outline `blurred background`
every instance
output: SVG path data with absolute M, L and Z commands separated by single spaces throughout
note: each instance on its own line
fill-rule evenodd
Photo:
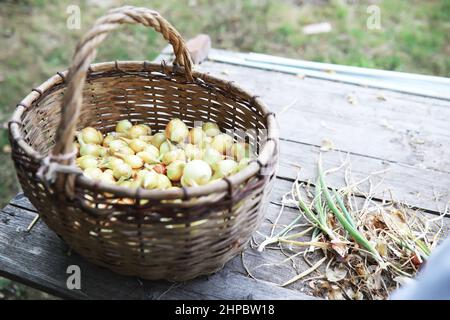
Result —
M 212 38 L 212 47 L 243 52 L 250 51 L 314 61 L 450 77 L 450 0 L 381 0 L 377 1 L 337 0 L 251 0 L 232 1 L 192 0 L 127 0 L 0 0 L 0 206 L 4 206 L 19 190 L 11 160 L 7 134 L 7 122 L 16 104 L 33 88 L 57 72 L 67 68 L 77 41 L 96 19 L 110 8 L 127 4 L 147 7 L 157 10 L 174 25 L 186 40 L 200 33 L 206 33 Z M 161 36 L 142 27 L 124 27 L 102 43 L 96 61 L 125 60 L 152 60 L 166 45 Z M 52 298 L 52 297 L 0 277 L 0 299 Z M 73 4 L 80 8 L 80 29 L 68 29 L 67 21 L 72 11 L 67 9 Z M 372 11 L 367 9 L 374 4 L 379 11 L 379 27 L 369 28 L 367 22 Z

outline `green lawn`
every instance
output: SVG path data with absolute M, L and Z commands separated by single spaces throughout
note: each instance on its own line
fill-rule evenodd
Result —
M 147 6 L 157 10 L 173 24 L 186 39 L 203 32 L 211 36 L 214 47 L 240 51 L 253 51 L 303 59 L 366 67 L 450 76 L 450 0 L 386 0 L 382 1 L 306 0 L 259 0 L 227 1 L 197 0 L 183 1 L 127 0 L 126 4 Z M 0 0 L 0 120 L 2 124 L 0 136 L 0 206 L 4 205 L 17 192 L 18 187 L 10 159 L 7 137 L 6 123 L 14 107 L 32 87 L 38 85 L 57 71 L 65 69 L 68 65 L 77 40 L 93 21 L 110 7 L 118 6 L 126 1 L 104 0 L 100 1 L 50 0 Z M 108 38 L 99 51 L 97 61 L 121 59 L 150 60 L 165 46 L 164 40 L 154 32 L 135 26 L 123 28 Z M 70 30 L 66 27 L 67 5 L 78 4 L 81 9 L 81 30 Z M 368 16 L 367 7 L 372 4 L 379 6 L 381 14 L 381 30 L 369 30 L 366 25 Z M 321 22 L 331 22 L 332 32 L 316 35 L 304 35 L 301 28 L 306 25 Z

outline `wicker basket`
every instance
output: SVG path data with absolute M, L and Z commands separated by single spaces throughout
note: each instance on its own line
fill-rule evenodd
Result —
M 39 212 L 46 224 L 68 243 L 72 249 L 92 262 L 122 274 L 133 275 L 148 279 L 185 280 L 217 271 L 243 248 L 264 215 L 264 206 L 274 178 L 274 170 L 278 154 L 277 146 L 278 132 L 274 114 L 269 112 L 261 100 L 234 84 L 191 69 L 191 60 L 184 41 L 176 30 L 156 12 L 145 8 L 123 7 L 111 11 L 98 20 L 77 46 L 71 67 L 68 72 L 59 72 L 28 94 L 18 105 L 9 124 L 9 134 L 16 171 L 24 192 Z M 128 119 L 135 123 L 145 123 L 155 130 L 162 130 L 173 117 L 181 118 L 191 127 L 195 121 L 214 121 L 224 130 L 239 129 L 243 131 L 251 129 L 250 141 L 259 158 L 237 174 L 204 186 L 164 190 L 127 189 L 94 181 L 83 176 L 74 164 L 73 143 L 75 130 L 91 125 L 104 133 L 112 131 L 118 120 Z M 97 45 L 106 37 L 107 33 L 124 23 L 148 26 L 161 33 L 172 45 L 176 57 L 172 66 L 144 61 L 110 62 L 90 64 L 95 57 Z

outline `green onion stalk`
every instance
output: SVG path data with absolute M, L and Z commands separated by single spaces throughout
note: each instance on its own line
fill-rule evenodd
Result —
M 346 215 L 336 206 L 325 182 L 324 175 L 322 169 L 321 160 L 319 159 L 318 169 L 319 173 L 319 182 L 321 190 L 325 197 L 328 207 L 334 215 L 335 215 L 339 222 L 355 241 L 363 247 L 370 253 L 373 255 L 373 256 L 381 266 L 385 267 L 386 264 L 378 252 L 375 248 L 356 228 L 349 214 Z M 335 199 L 339 202 L 339 196 Z

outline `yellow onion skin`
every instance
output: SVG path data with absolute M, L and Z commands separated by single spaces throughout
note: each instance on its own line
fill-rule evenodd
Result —
M 202 129 L 207 137 L 214 137 L 219 134 L 221 133 L 221 132 L 217 124 L 213 122 L 207 122 L 202 125 Z
M 141 158 L 145 163 L 150 164 L 156 164 L 160 162 L 158 158 L 159 157 L 156 157 L 152 154 L 146 151 L 142 151 L 137 153 L 137 156 Z
M 170 120 L 166 127 L 165 132 L 166 138 L 173 142 L 177 143 L 181 143 L 185 141 L 189 133 L 188 127 L 186 125 L 183 121 L 177 118 L 173 118 L 175 119 Z
M 181 184 L 184 186 L 190 186 L 203 185 L 209 182 L 211 178 L 212 174 L 211 168 L 205 161 L 201 160 L 192 160 L 186 164 L 183 171 L 183 175 L 181 179 Z
M 140 125 L 135 125 L 130 128 L 127 132 L 128 137 L 132 139 L 137 138 L 139 138 L 139 136 L 147 135 L 151 133 L 151 128 L 145 125 L 139 124 Z
M 125 162 L 121 159 L 114 156 L 109 156 L 105 158 L 101 161 L 100 167 L 105 168 L 111 169 L 115 166 L 123 163 Z
M 128 179 L 130 178 L 133 172 L 131 166 L 130 166 L 126 163 L 121 163 L 112 167 L 113 173 L 114 178 L 119 179 L 121 178 Z
M 174 146 L 168 141 L 166 141 L 162 143 L 159 148 L 159 152 L 160 156 L 162 156 L 166 153 L 174 149 Z
M 101 152 L 100 149 L 101 147 L 99 145 L 95 144 L 87 143 L 89 144 L 82 144 L 80 147 L 79 152 L 81 156 L 90 155 L 97 157 L 99 156 Z
M 130 147 L 126 146 L 123 146 L 117 149 L 114 149 L 110 148 L 110 154 L 114 155 L 118 153 L 120 154 L 129 155 L 133 155 L 136 153 Z
M 148 169 L 157 172 L 157 173 L 166 174 L 166 165 L 161 163 L 157 164 L 147 164 L 143 165 Z
M 167 170 L 166 174 L 167 176 L 170 180 L 175 182 L 180 181 L 181 177 L 182 177 L 184 168 L 186 164 L 186 162 L 181 160 L 175 160 L 167 166 L 166 170 Z
M 155 172 L 150 170 L 142 169 L 143 170 L 139 170 L 136 176 L 136 179 L 144 189 L 154 189 L 158 187 L 158 174 Z
M 226 177 L 235 173 L 238 166 L 237 162 L 233 160 L 229 159 L 225 159 L 217 162 L 214 171 L 213 179 L 220 179 Z
M 142 150 L 150 154 L 156 158 L 159 157 L 160 153 L 159 149 L 156 147 L 150 144 L 151 145 L 148 145 Z
M 115 184 L 116 182 L 115 177 L 114 179 L 113 171 L 110 169 L 108 169 L 104 171 L 100 177 L 100 180 L 105 183 L 111 184 Z
M 105 147 L 109 147 L 110 142 L 116 139 L 118 139 L 113 135 L 110 134 L 106 135 L 106 136 L 103 141 L 103 146 Z
M 140 187 L 140 186 L 139 182 L 132 180 L 124 180 L 116 183 L 118 184 L 116 185 L 123 187 L 131 189 L 136 189 Z
M 172 187 L 172 184 L 170 180 L 167 176 L 162 174 L 158 174 L 158 189 L 162 189 L 163 190 L 168 189 Z
M 178 160 L 186 161 L 186 156 L 184 150 L 180 149 L 174 149 L 164 154 L 162 158 L 162 162 L 166 165 L 168 165 L 173 162 L 173 161 Z
M 101 179 L 101 175 L 103 174 L 102 170 L 96 167 L 88 167 L 83 171 L 83 175 L 84 175 L 89 178 L 95 180 L 99 180 Z
M 133 169 L 137 169 L 141 168 L 144 164 L 144 162 L 142 158 L 136 155 L 132 154 L 126 154 L 116 153 L 115 155 L 119 157 L 127 164 Z
M 105 137 L 103 140 L 103 143 L 102 143 L 104 147 L 109 147 L 111 142 L 120 138 L 124 137 L 126 135 L 123 133 L 113 132 L 109 132 Z
M 149 142 L 150 144 L 153 139 L 153 136 L 151 135 L 141 135 L 143 136 L 139 136 L 139 138 L 137 139 L 139 139 L 147 143 L 148 144 Z
M 186 158 L 189 160 L 193 160 L 198 159 L 196 160 L 201 160 L 203 156 L 203 151 L 196 145 L 191 144 L 189 143 L 190 144 L 185 144 L 183 147 L 184 152 L 185 150 Z
M 109 147 L 111 153 L 118 152 L 121 148 L 126 147 L 128 147 L 127 143 L 124 141 L 120 139 L 116 139 L 114 140 L 113 140 L 108 143 L 108 147 Z
M 152 130 L 150 126 L 145 124 L 139 124 L 136 126 L 139 126 L 144 129 L 142 130 L 146 130 L 147 133 L 144 135 L 150 135 L 152 134 Z
M 251 150 L 249 145 L 247 143 L 243 142 L 236 142 L 238 143 L 234 143 L 231 148 L 231 154 L 233 158 L 237 161 L 239 161 L 244 158 L 249 158 L 251 154 Z
M 129 120 L 120 120 L 116 125 L 116 129 L 115 127 L 116 132 L 121 133 L 126 133 L 131 129 L 133 125 L 132 124 Z
M 90 155 L 87 155 L 77 158 L 76 162 L 79 167 L 84 170 L 88 168 L 94 168 L 98 167 L 99 163 L 98 159 L 94 156 Z
M 217 162 L 223 159 L 223 155 L 218 151 L 215 149 L 211 147 L 208 147 L 204 150 L 202 159 L 207 163 L 214 169 L 215 166 Z
M 152 145 L 159 149 L 162 143 L 166 141 L 166 137 L 164 133 L 160 132 L 154 134 L 150 142 Z
M 202 145 L 204 141 L 206 136 L 202 128 L 198 127 L 193 127 L 195 128 L 190 129 L 188 136 L 188 140 L 190 144 L 197 145 Z
M 214 137 L 211 143 L 211 147 L 215 149 L 222 154 L 227 154 L 231 148 L 233 143 L 233 138 L 227 134 L 219 134 Z
M 236 172 L 238 172 L 242 170 L 247 167 L 251 159 L 244 157 L 246 158 L 242 158 L 238 163 L 238 165 L 236 169 Z
M 101 144 L 103 140 L 103 136 L 101 132 L 96 129 L 92 127 L 87 127 L 82 129 L 80 133 L 81 133 L 82 141 L 80 141 L 81 145 L 82 143 L 91 144 Z
M 128 144 L 131 149 L 135 152 L 139 152 L 145 149 L 148 145 L 147 143 L 142 140 L 135 138 L 137 139 L 132 139 Z

